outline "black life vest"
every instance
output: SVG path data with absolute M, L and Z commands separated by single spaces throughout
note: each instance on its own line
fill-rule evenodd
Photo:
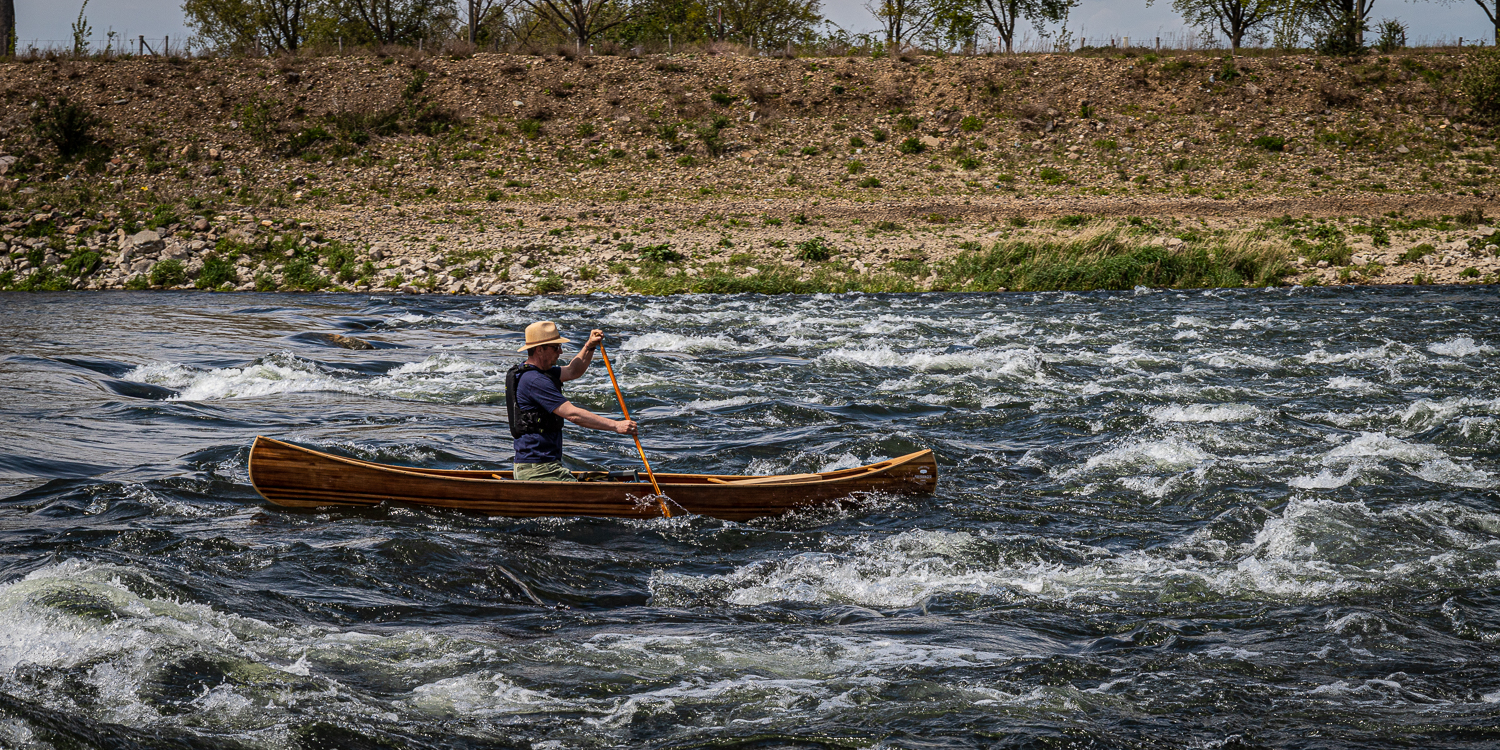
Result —
M 506 376 L 506 405 L 511 434 L 515 439 L 527 434 L 540 434 L 561 429 L 564 419 L 554 414 L 535 408 L 520 408 L 518 404 L 518 387 L 521 376 L 527 372 L 536 372 L 551 378 L 561 393 L 562 385 L 560 375 L 551 371 L 545 371 L 524 362 L 509 369 Z

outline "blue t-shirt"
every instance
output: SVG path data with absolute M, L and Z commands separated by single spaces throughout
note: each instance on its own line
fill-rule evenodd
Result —
M 568 401 L 550 376 L 538 370 L 528 370 L 519 377 L 516 390 L 517 410 L 538 409 L 549 414 Z M 539 463 L 560 462 L 562 458 L 562 427 L 560 422 L 555 428 L 536 434 L 526 434 L 514 440 L 515 463 Z M 555 365 L 551 370 L 553 375 L 560 375 L 561 367 Z

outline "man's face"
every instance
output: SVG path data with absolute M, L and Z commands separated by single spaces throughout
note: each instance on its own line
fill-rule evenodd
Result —
M 538 364 L 541 369 L 547 369 L 553 366 L 559 358 L 561 353 L 561 344 L 550 344 L 532 348 L 532 357 Z

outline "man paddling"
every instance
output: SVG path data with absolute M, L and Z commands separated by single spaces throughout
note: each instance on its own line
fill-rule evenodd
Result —
M 637 434 L 637 423 L 632 420 L 611 420 L 572 404 L 562 395 L 562 383 L 583 376 L 603 338 L 602 330 L 593 330 L 584 346 L 566 366 L 557 366 L 564 344 L 571 341 L 559 335 L 555 324 L 549 320 L 530 324 L 525 330 L 526 344 L 517 351 L 527 352 L 527 361 L 508 370 L 506 381 L 507 412 L 514 441 L 514 479 L 524 481 L 575 481 L 575 476 L 562 465 L 562 435 L 563 419 L 584 427 L 632 436 Z

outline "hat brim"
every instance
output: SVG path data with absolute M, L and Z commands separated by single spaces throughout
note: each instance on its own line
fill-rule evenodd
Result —
M 533 348 L 540 346 L 554 344 L 571 343 L 570 339 L 562 337 L 558 337 L 553 339 L 545 341 L 533 343 L 528 343 L 516 351 L 521 352 L 526 352 Z

